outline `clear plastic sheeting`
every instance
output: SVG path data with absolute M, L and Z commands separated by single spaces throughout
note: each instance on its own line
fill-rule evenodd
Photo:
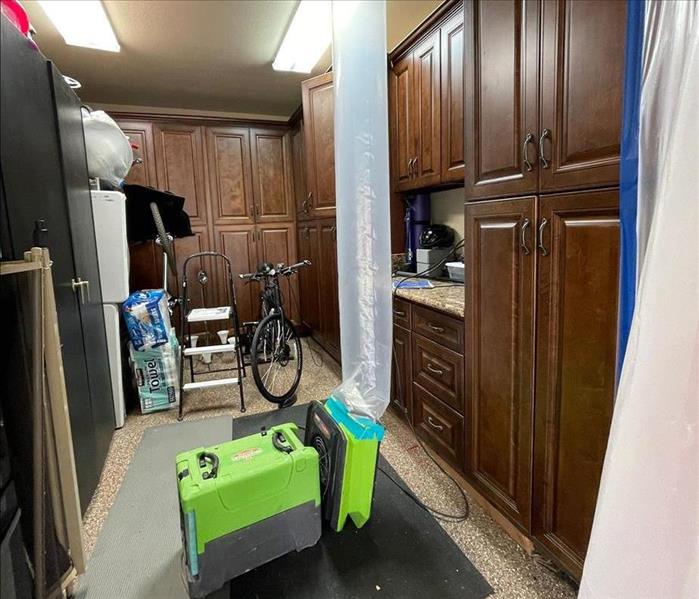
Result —
M 699 594 L 699 269 L 697 265 L 699 222 L 699 179 L 697 157 L 699 134 L 699 4 L 692 2 L 646 1 L 640 98 L 625 97 L 625 102 L 640 102 L 637 218 L 638 282 L 634 314 L 623 364 L 592 531 L 579 594 L 580 599 L 695 599 Z
M 129 140 L 112 118 L 103 111 L 94 111 L 87 113 L 83 111 L 83 124 L 89 176 L 98 178 L 107 182 L 115 187 L 120 187 L 132 165 L 133 159 L 133 152 Z
M 388 126 L 385 11 L 385 1 L 333 1 L 333 61 L 335 106 L 334 115 L 338 275 L 342 362 L 342 384 L 331 394 L 343 402 L 351 413 L 379 420 L 389 403 L 392 338 Z

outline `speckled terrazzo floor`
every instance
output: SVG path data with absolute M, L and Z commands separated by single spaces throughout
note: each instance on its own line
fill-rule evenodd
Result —
M 535 562 L 484 512 L 476 502 L 471 500 L 469 520 L 461 523 L 442 523 L 443 527 L 494 589 L 493 597 L 513 599 L 526 598 L 569 599 L 575 597 L 575 591 L 568 583 Z M 384 419 L 387 432 L 380 450 L 402 478 L 423 501 L 442 511 L 456 513 L 461 510 L 461 497 L 450 481 L 438 470 L 416 442 L 410 428 L 388 411 Z M 88 555 L 92 550 L 143 433 L 149 427 L 176 422 L 176 410 L 145 415 L 130 413 L 123 428 L 115 432 L 100 483 L 84 518 L 85 542 Z M 304 342 L 304 370 L 298 392 L 299 404 L 326 397 L 340 380 L 340 372 L 337 364 L 312 342 Z M 185 420 L 201 419 L 224 415 L 239 416 L 238 394 L 229 387 L 224 387 L 191 392 L 185 401 Z M 250 375 L 245 382 L 247 415 L 268 411 L 272 405 L 260 396 Z

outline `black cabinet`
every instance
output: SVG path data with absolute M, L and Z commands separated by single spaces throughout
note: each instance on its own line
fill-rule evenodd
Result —
M 2 23 L 1 146 L 2 204 L 0 208 L 2 260 L 21 259 L 24 252 L 33 246 L 33 231 L 37 220 L 43 220 L 48 230 L 48 246 L 53 263 L 53 277 L 81 505 L 85 510 L 98 483 L 114 427 L 114 415 L 106 341 L 79 99 L 66 85 L 61 74 L 3 18 Z M 21 429 L 29 394 L 30 366 L 25 356 L 30 355 L 31 332 L 25 329 L 21 287 L 4 285 L 0 291 L 5 331 L 13 341 L 9 358 L 2 366 L 4 392 L 0 394 L 10 437 L 31 434 Z M 74 290 L 73 282 L 79 278 L 90 282 L 90 297 L 81 298 Z

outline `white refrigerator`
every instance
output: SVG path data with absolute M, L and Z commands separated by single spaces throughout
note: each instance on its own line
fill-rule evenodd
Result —
M 129 296 L 129 255 L 126 228 L 126 219 L 125 194 L 115 191 L 92 190 L 91 196 L 102 296 L 113 396 L 116 428 L 122 428 L 125 418 L 125 404 L 122 371 L 120 332 L 120 305 Z

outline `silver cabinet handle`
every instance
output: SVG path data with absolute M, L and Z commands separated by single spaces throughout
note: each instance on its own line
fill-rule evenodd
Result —
M 538 231 L 538 246 L 543 256 L 547 256 L 549 252 L 548 251 L 544 244 L 543 236 L 544 234 L 544 230 L 548 222 L 546 218 L 543 218 L 539 226 Z
M 438 369 L 433 367 L 432 364 L 428 363 L 427 365 L 427 369 L 431 372 L 440 376 L 444 374 L 443 370 Z
M 551 131 L 546 128 L 542 132 L 539 141 L 539 158 L 542 168 L 546 169 L 549 168 L 549 163 L 545 157 L 544 152 L 544 143 L 545 139 L 550 137 Z
M 414 157 L 413 161 L 415 174 L 417 176 L 419 175 L 417 167 L 418 165 L 418 157 Z
M 404 311 L 396 310 L 394 308 L 393 313 L 394 315 L 400 317 L 405 317 L 406 315 L 406 313 Z
M 442 327 L 440 327 L 428 322 L 428 327 L 435 331 L 436 332 L 442 333 L 446 330 Z
M 88 280 L 83 280 L 79 277 L 77 277 L 77 280 L 72 278 L 71 285 L 74 292 L 79 292 L 82 305 L 90 302 L 90 289 Z
M 526 237 L 526 233 L 530 225 L 530 220 L 527 218 L 525 218 L 521 226 L 521 246 L 523 250 L 525 255 L 530 255 L 530 249 L 527 244 Z
M 307 194 L 307 198 L 304 212 L 307 214 L 309 210 L 309 207 L 312 206 L 313 193 L 312 191 Z
M 412 159 L 408 159 L 407 161 L 408 175 L 410 178 L 412 175 Z
M 528 152 L 529 144 L 534 142 L 534 136 L 530 131 L 526 136 L 522 148 L 523 160 L 525 167 L 526 171 L 532 171 L 533 167 L 532 163 L 528 160 Z
M 440 431 L 444 431 L 444 426 L 437 424 L 432 420 L 431 416 L 427 415 L 427 421 L 430 426 L 436 430 Z

